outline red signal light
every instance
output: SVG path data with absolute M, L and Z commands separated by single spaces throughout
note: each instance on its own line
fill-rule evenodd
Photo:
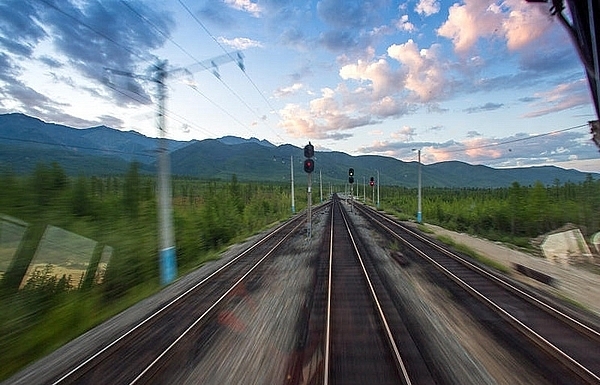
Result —
M 304 171 L 307 173 L 311 173 L 315 170 L 314 169 L 315 164 L 313 159 L 305 159 L 304 164 Z

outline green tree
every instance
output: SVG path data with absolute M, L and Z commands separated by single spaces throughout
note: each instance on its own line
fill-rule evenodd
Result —
M 132 162 L 125 177 L 123 196 L 123 203 L 126 211 L 131 218 L 136 218 L 139 213 L 140 203 L 142 194 L 141 187 L 141 182 L 139 172 L 139 164 L 136 162 Z
M 71 204 L 73 214 L 77 216 L 86 216 L 92 214 L 92 207 L 91 198 L 89 192 L 87 180 L 83 175 L 80 175 L 75 182 L 72 193 Z

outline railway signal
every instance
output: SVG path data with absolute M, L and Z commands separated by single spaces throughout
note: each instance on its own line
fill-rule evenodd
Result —
M 304 148 L 304 155 L 306 159 L 305 158 L 304 165 L 304 171 L 309 174 L 313 172 L 315 164 L 313 159 L 314 155 L 314 146 L 309 142 Z
M 311 238 L 311 234 L 312 230 L 311 228 L 312 194 L 311 187 L 312 189 L 312 180 L 311 176 L 313 171 L 314 171 L 315 163 L 313 159 L 314 155 L 314 146 L 309 142 L 304 148 L 304 155 L 306 159 L 304 161 L 304 171 L 308 174 L 307 201 L 307 232 L 308 238 Z
M 353 168 L 349 168 L 349 173 L 348 171 L 349 178 L 349 180 L 348 178 L 350 184 L 353 184 L 354 182 L 354 170 Z
M 312 173 L 314 170 L 314 160 L 312 159 L 305 159 L 304 164 L 304 171 L 307 173 Z
M 310 158 L 314 157 L 314 146 L 309 142 L 304 148 L 304 154 L 305 158 Z
M 370 177 L 370 181 L 369 183 L 371 187 L 373 187 L 375 183 L 374 181 L 374 177 Z

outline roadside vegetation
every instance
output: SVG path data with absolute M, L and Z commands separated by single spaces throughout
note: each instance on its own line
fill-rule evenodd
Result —
M 0 360 L 0 380 L 5 379 L 16 371 L 105 320 L 160 289 L 158 262 L 158 232 L 155 176 L 140 174 L 138 164 L 133 163 L 126 175 L 110 176 L 84 176 L 68 177 L 58 164 L 39 164 L 31 175 L 0 174 L 0 214 L 26 222 L 28 226 L 14 260 L 0 280 Z M 229 181 L 173 178 L 173 213 L 179 276 L 217 257 L 218 253 L 231 244 L 242 240 L 291 215 L 291 200 L 288 184 L 239 182 L 234 174 Z M 58 273 L 48 265 L 22 283 L 22 279 L 48 224 L 53 225 L 111 247 L 113 252 L 101 285 L 92 284 L 95 271 L 87 269 L 86 280 L 76 283 L 70 275 Z M 296 207 L 300 211 L 306 204 L 305 194 L 297 194 Z M 100 256 L 95 252 L 90 264 L 95 266 Z
M 18 175 L 0 171 L 0 213 L 27 223 L 28 227 L 14 260 L 0 280 L 0 360 L 0 381 L 26 365 L 160 289 L 158 263 L 158 232 L 155 177 L 141 173 L 138 164 L 133 162 L 125 175 L 87 176 L 68 176 L 57 163 L 38 165 L 30 175 Z M 589 176 L 585 182 L 544 185 L 522 186 L 517 183 L 502 189 L 457 189 L 423 188 L 423 220 L 455 231 L 472 233 L 490 239 L 528 247 L 530 239 L 569 223 L 577 224 L 587 237 L 600 230 L 600 182 Z M 173 178 L 173 207 L 178 273 L 182 275 L 215 258 L 224 248 L 291 216 L 291 198 L 288 183 L 239 182 L 233 174 L 230 180 L 201 180 L 193 178 Z M 47 225 L 53 225 L 111 247 L 112 255 L 101 284 L 93 284 L 94 270 L 88 269 L 85 279 L 78 281 L 47 266 L 22 283 L 23 277 Z M 417 189 L 382 186 L 380 208 L 405 220 L 416 218 Z M 296 195 L 296 209 L 300 212 L 306 205 L 306 194 L 298 187 Z M 100 258 L 100 252 L 94 252 L 90 265 L 94 266 Z M 317 189 L 313 189 L 313 202 L 317 202 Z
M 584 236 L 589 237 L 600 230 L 600 182 L 590 175 L 581 183 L 561 183 L 557 179 L 551 187 L 538 183 L 531 186 L 524 186 L 514 182 L 509 188 L 481 189 L 468 188 L 462 189 L 422 188 L 422 216 L 424 222 L 434 224 L 450 230 L 467 233 L 525 248 L 531 248 L 530 240 L 572 222 L 581 229 Z M 380 207 L 404 220 L 415 219 L 417 210 L 417 188 L 382 187 Z

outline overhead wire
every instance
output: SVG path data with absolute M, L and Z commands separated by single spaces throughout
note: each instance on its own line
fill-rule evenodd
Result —
M 196 130 L 201 131 L 210 136 L 214 136 L 214 133 L 207 129 L 197 124 L 192 122 L 186 118 L 176 113 L 165 107 L 165 115 L 171 119 L 185 125 L 194 127 Z M 140 104 L 144 104 L 129 94 L 124 92 L 113 85 L 107 82 L 105 85 L 115 91 L 127 97 L 140 103 Z M 130 91 L 139 96 L 146 101 L 153 102 L 150 98 L 134 91 Z M 158 114 L 158 110 L 153 103 L 153 113 Z
M 202 22 L 190 9 L 182 0 L 178 0 L 179 3 L 184 9 L 192 18 L 223 51 L 229 55 L 231 55 L 221 43 L 215 37 Z M 271 111 L 276 111 L 275 109 L 246 71 L 242 71 L 244 75 L 266 103 Z M 226 86 L 236 97 L 241 102 L 261 121 L 263 120 L 238 94 L 226 85 Z M 283 142 L 285 141 L 278 132 L 270 126 L 267 122 L 263 121 L 268 128 Z
M 132 55 L 137 57 L 143 61 L 149 63 L 152 67 L 156 67 L 156 64 L 151 61 L 147 58 L 141 55 L 137 52 L 122 44 L 117 41 L 109 36 L 99 31 L 87 23 L 61 9 L 47 0 L 38 0 L 45 4 L 49 7 L 60 13 L 79 24 L 87 28 L 99 36 L 103 38 L 121 48 Z
M 582 128 L 587 126 L 587 124 L 582 124 L 584 125 L 579 125 L 540 134 L 532 135 L 526 137 L 513 139 L 500 142 L 493 143 L 477 146 L 453 150 L 445 151 L 448 153 L 454 153 L 463 152 L 467 150 L 474 150 L 493 147 L 497 147 L 503 145 L 526 141 L 536 139 L 542 137 L 553 135 L 564 132 Z
M 168 40 L 176 47 L 197 64 L 199 64 L 205 69 L 209 69 L 209 68 L 182 46 L 178 43 L 146 17 L 141 14 L 133 7 L 124 0 L 120 1 L 124 5 L 133 13 L 144 22 L 151 26 L 154 30 L 160 34 L 166 39 Z M 243 123 L 224 108 L 200 91 L 196 86 L 188 84 L 189 87 L 204 98 L 213 105 L 226 114 L 243 127 L 251 134 L 254 133 L 249 129 L 248 125 Z M 220 77 L 219 79 L 228 90 L 233 93 L 233 91 Z M 238 61 L 233 57 L 231 55 L 231 53 L 226 51 L 227 55 L 234 61 Z
M 119 47 L 134 56 L 149 64 L 152 68 L 156 68 L 156 63 L 139 54 L 139 53 L 120 43 L 114 39 L 91 26 L 77 17 L 68 13 L 47 0 L 39 0 L 51 8 L 79 24 L 87 28 L 94 33 Z M 186 124 L 188 127 L 197 128 L 210 136 L 214 136 L 214 134 L 208 130 L 165 108 L 166 115 L 182 124 Z M 143 103 L 130 95 L 107 83 L 105 83 L 106 86 L 119 93 L 141 104 Z M 151 25 L 154 25 L 150 21 L 123 1 L 126 6 L 141 18 Z M 146 101 L 153 103 L 151 99 L 146 96 L 134 91 L 131 91 Z M 160 34 L 167 38 L 169 37 L 157 27 L 153 26 Z M 173 41 L 180 49 L 185 50 Z M 156 107 L 153 111 L 157 112 Z

